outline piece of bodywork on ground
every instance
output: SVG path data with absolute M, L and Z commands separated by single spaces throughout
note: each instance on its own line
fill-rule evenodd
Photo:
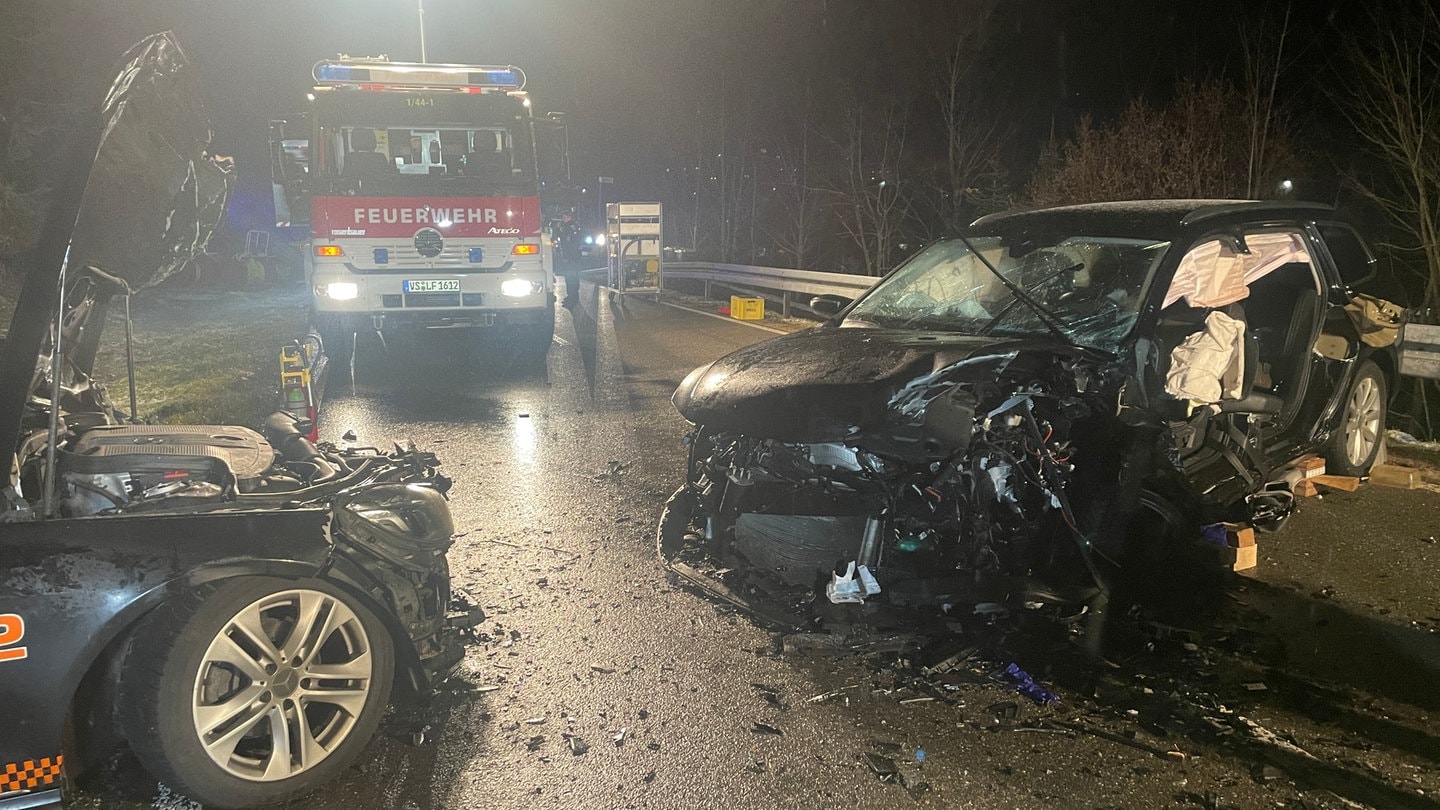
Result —
M 1343 309 L 1372 274 L 1369 250 L 1330 208 L 1300 204 L 1179 200 L 1086 205 L 991 216 L 975 222 L 966 236 L 932 244 L 820 327 L 746 347 L 692 372 L 675 391 L 674 405 L 692 425 L 687 480 L 668 505 L 659 530 L 659 549 L 675 571 L 719 595 L 791 623 L 885 616 L 889 607 L 936 608 L 950 615 L 1038 610 L 1072 618 L 1103 604 L 1123 573 L 1194 566 L 1214 555 L 1190 557 L 1200 525 L 1221 520 L 1253 521 L 1259 528 L 1278 528 L 1293 506 L 1284 467 L 1306 453 L 1324 453 L 1337 473 L 1356 475 L 1374 462 L 1397 363 L 1394 350 L 1366 345 Z
M 131 50 L 78 150 L 31 259 L 20 267 L 22 286 L 0 356 L 0 425 L 9 462 L 0 527 L 0 807 L 37 807 L 60 802 L 60 785 L 123 739 L 162 781 L 213 806 L 248 806 L 278 801 L 311 789 L 341 771 L 370 739 L 391 697 L 420 700 L 464 656 L 449 615 L 452 597 L 446 554 L 454 530 L 435 456 L 410 447 L 344 449 L 311 443 L 293 417 L 277 413 L 256 430 L 239 426 L 146 426 L 117 406 L 91 375 L 108 310 L 134 292 L 160 282 L 204 248 L 224 209 L 230 168 L 208 152 L 210 135 L 195 68 L 169 33 L 149 37 Z

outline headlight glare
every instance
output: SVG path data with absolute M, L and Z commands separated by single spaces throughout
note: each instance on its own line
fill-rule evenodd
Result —
M 333 282 L 326 285 L 325 290 L 326 296 L 334 300 L 351 300 L 358 297 L 358 285 L 353 282 Z
M 503 295 L 510 297 L 522 297 L 530 295 L 537 291 L 535 282 L 525 279 L 513 278 L 503 281 L 500 288 Z

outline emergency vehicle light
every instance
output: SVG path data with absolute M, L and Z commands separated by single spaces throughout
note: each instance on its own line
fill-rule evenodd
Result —
M 312 74 L 317 84 L 336 86 L 357 86 L 363 89 L 446 89 L 464 92 L 503 91 L 517 91 L 523 89 L 526 79 L 525 74 L 518 67 L 448 64 L 432 64 L 362 60 L 323 60 L 314 66 Z

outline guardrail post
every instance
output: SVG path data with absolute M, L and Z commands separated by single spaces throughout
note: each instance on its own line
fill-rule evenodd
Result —
M 704 289 L 703 294 L 704 298 L 708 300 L 711 299 L 711 280 L 707 279 L 704 282 Z
M 790 299 L 788 291 L 781 291 L 781 317 L 788 319 L 790 316 Z

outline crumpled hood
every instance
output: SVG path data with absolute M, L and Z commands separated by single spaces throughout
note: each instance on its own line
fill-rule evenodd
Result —
M 102 105 L 99 124 L 103 130 L 74 226 L 71 264 L 98 267 L 136 290 L 158 283 L 185 266 L 205 245 L 223 215 L 231 172 L 227 162 L 221 162 L 208 152 L 212 134 L 199 74 L 169 32 L 148 37 L 130 50 Z
M 687 420 L 711 429 L 797 442 L 833 441 L 888 421 L 898 423 L 920 421 L 934 399 L 968 380 L 995 380 L 1021 351 L 1042 348 L 1052 355 L 1058 350 L 1054 341 L 1001 339 L 936 332 L 859 328 L 815 328 L 745 347 L 691 373 L 680 385 L 671 401 Z
M 60 179 L 36 247 L 12 267 L 24 277 L 9 328 L 0 350 L 0 453 L 12 450 L 32 382 L 43 386 L 36 394 L 45 399 L 43 375 L 34 375 L 38 355 L 53 353 L 52 327 L 58 316 L 65 326 L 60 359 L 53 367 L 88 376 L 98 348 L 109 299 L 156 284 L 180 269 L 203 250 L 222 217 L 232 172 L 229 163 L 208 153 L 211 131 L 198 72 L 169 31 L 149 36 L 127 51 L 99 109 L 75 135 L 75 148 L 47 164 Z M 52 367 L 50 360 L 42 359 L 40 368 Z

